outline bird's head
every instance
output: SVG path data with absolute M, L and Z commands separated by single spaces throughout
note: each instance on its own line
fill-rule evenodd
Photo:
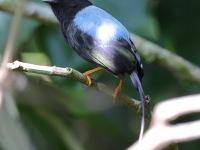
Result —
M 63 3 L 73 3 L 82 2 L 89 1 L 87 0 L 41 0 L 44 2 L 50 4 Z
M 69 7 L 72 5 L 72 7 L 75 3 L 76 5 L 78 1 L 82 1 L 80 0 L 41 0 L 44 2 L 48 4 L 53 7 L 59 7 L 59 9 Z
M 41 0 L 44 2 L 50 4 L 55 3 L 59 3 L 64 1 L 66 0 Z
M 86 2 L 87 4 L 88 0 L 42 0 L 42 1 L 51 5 L 51 6 L 54 5 L 60 5 L 72 7 L 70 6 L 74 7 L 72 6 L 79 4 L 84 4 Z
M 51 7 L 55 15 L 58 19 L 61 22 L 66 19 L 70 18 L 74 18 L 72 16 L 76 14 L 78 11 L 87 6 L 92 5 L 88 0 L 42 0 L 43 2 L 48 3 Z

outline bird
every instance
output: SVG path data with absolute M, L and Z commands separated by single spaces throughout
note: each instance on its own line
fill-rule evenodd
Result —
M 140 131 L 139 140 L 141 140 L 143 136 L 145 125 L 145 109 L 148 105 L 146 101 L 144 91 L 142 85 L 142 78 L 144 75 L 143 69 L 143 65 L 141 59 L 131 38 L 129 33 L 125 27 L 115 18 L 111 15 L 102 9 L 98 7 L 93 5 L 90 1 L 86 0 L 41 0 L 44 2 L 49 4 L 54 14 L 57 18 L 59 22 L 62 33 L 66 41 L 74 50 L 79 56 L 88 61 L 92 63 L 97 65 L 97 67 L 84 73 L 88 80 L 88 84 L 91 85 L 92 81 L 90 75 L 92 73 L 102 69 L 106 70 L 116 77 L 120 79 L 119 85 L 117 87 L 114 94 L 114 97 L 117 97 L 118 93 L 121 92 L 122 80 L 125 74 L 129 74 L 134 87 L 138 90 L 140 96 L 141 104 L 142 115 L 141 120 L 141 127 Z

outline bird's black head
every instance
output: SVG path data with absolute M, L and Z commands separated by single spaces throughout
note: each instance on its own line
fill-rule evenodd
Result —
M 90 1 L 86 0 L 42 0 L 42 1 L 51 5 L 51 6 L 56 5 L 62 5 L 70 7 L 74 7 L 75 5 L 88 3 Z
M 43 2 L 48 3 L 51 7 L 55 15 L 61 23 L 64 20 L 69 20 L 69 19 L 71 20 L 76 14 L 76 13 L 85 7 L 90 6 L 88 5 L 92 5 L 92 3 L 87 0 L 42 0 Z
M 69 1 L 70 0 L 41 0 L 46 3 L 51 4 L 61 3 Z M 71 1 L 72 1 L 73 0 L 71 0 Z

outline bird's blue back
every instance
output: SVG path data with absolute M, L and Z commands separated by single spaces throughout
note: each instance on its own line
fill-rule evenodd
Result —
M 77 13 L 73 21 L 77 27 L 83 31 L 84 32 L 92 36 L 93 37 L 98 37 L 98 28 L 101 28 L 102 26 L 102 31 L 104 31 L 105 32 L 101 34 L 104 34 L 114 40 L 115 39 L 120 39 L 122 38 L 128 41 L 130 40 L 130 36 L 128 32 L 124 26 L 116 19 L 105 11 L 95 6 L 88 6 Z M 100 30 L 101 32 L 101 29 Z

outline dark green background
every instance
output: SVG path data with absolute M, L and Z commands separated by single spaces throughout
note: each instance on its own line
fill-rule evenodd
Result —
M 12 77 L 13 83 L 7 90 L 11 94 L 13 99 L 16 103 L 20 118 L 20 122 L 26 130 L 26 134 L 30 137 L 32 144 L 39 150 L 62 150 L 67 149 L 108 150 L 112 149 L 117 150 L 121 150 L 126 148 L 138 138 L 140 126 L 140 117 L 130 108 L 113 102 L 113 99 L 82 85 L 78 82 L 71 79 L 58 77 L 49 77 L 31 74 L 17 73 L 13 73 Z M 170 50 L 197 65 L 200 65 L 200 0 L 126 0 L 93 0 L 92 2 L 97 6 L 102 8 L 114 16 L 125 25 L 129 31 L 137 34 L 157 44 Z M 58 66 L 63 67 L 68 66 L 83 72 L 95 67 L 76 55 L 72 49 L 66 44 L 58 26 L 54 26 L 47 24 L 42 24 L 36 21 L 29 19 L 24 19 L 18 38 L 15 59 L 36 64 Z M 169 72 L 153 64 L 146 64 L 143 59 L 145 75 L 143 79 L 143 86 L 146 94 L 150 95 L 152 99 L 152 108 L 160 101 L 170 98 L 197 93 L 200 89 L 199 85 L 173 77 Z M 0 50 L 3 51 L 9 33 L 12 15 L 0 11 Z M 113 88 L 117 86 L 119 80 L 114 77 L 105 71 L 100 71 L 91 76 L 95 79 L 104 83 Z M 129 77 L 127 75 L 124 80 L 123 89 L 124 93 L 138 99 L 138 93 L 131 84 Z M 198 150 L 200 146 L 200 140 L 178 144 L 181 150 L 196 149 Z M 178 119 L 182 122 L 200 117 L 196 115 Z M 46 6 L 47 5 L 38 0 L 34 0 L 39 4 Z M 8 144 L 17 143 L 10 140 Z M 19 131 L 18 139 L 21 136 Z M 23 85 L 26 80 L 25 88 Z

